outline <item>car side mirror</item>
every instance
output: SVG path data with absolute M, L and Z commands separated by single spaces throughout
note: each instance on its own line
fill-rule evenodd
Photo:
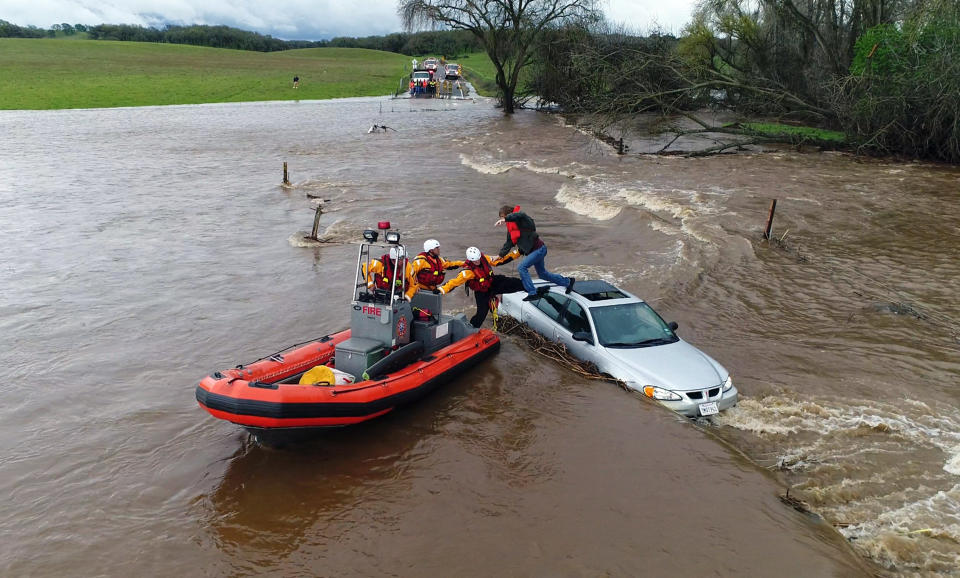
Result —
M 588 343 L 592 345 L 593 343 L 593 339 L 591 333 L 586 331 L 577 331 L 572 334 L 572 338 L 576 341 L 580 341 Z
M 678 323 L 674 321 L 675 322 L 670 322 L 668 323 L 668 327 L 673 331 L 677 331 L 679 327 Z

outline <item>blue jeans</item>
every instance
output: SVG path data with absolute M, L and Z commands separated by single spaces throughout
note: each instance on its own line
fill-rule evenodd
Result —
M 544 245 L 522 258 L 518 266 L 518 273 L 524 288 L 528 294 L 534 295 L 536 290 L 532 282 L 528 268 L 532 266 L 534 267 L 539 278 L 546 280 L 559 286 L 566 287 L 569 285 L 569 279 L 557 274 L 552 273 L 546 270 L 544 262 L 547 252 L 547 246 Z

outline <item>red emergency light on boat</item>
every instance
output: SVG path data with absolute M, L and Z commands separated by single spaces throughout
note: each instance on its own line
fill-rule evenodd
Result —
M 389 221 L 381 221 L 379 222 L 378 223 L 378 229 L 385 230 L 390 229 L 391 225 Z

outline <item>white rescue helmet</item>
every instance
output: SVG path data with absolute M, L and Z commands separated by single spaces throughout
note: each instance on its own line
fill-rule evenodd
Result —
M 440 242 L 435 239 L 429 239 L 425 241 L 423 246 L 426 253 L 440 246 Z
M 393 247 L 389 249 L 390 260 L 397 260 L 398 257 L 404 257 L 404 251 L 403 247 Z
M 466 251 L 466 257 L 469 261 L 474 262 L 479 262 L 481 258 L 481 251 L 476 247 L 469 247 Z

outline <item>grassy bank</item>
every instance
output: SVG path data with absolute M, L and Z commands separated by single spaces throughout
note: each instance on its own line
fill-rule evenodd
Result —
M 87 108 L 275 100 L 322 99 L 393 94 L 409 65 L 409 58 L 399 54 L 362 49 L 318 48 L 265 53 L 165 44 L 64 39 L 28 39 L 0 38 L 0 109 L 42 109 Z M 291 88 L 294 75 L 300 76 L 300 88 Z
M 462 56 L 458 61 L 464 69 L 465 75 L 471 83 L 478 94 L 488 97 L 493 97 L 497 95 L 496 76 L 496 70 L 488 55 L 484 52 L 472 53 Z
M 748 122 L 739 123 L 738 127 L 748 132 L 767 137 L 781 139 L 785 142 L 801 143 L 805 141 L 831 144 L 839 146 L 846 142 L 846 135 L 841 132 L 804 126 L 796 126 L 777 123 Z

